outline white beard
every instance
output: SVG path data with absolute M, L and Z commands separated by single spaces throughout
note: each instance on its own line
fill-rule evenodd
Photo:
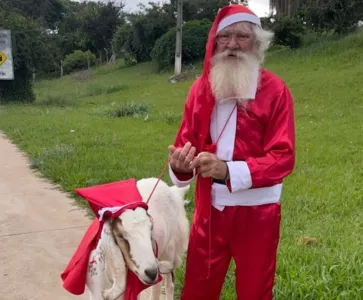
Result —
M 254 98 L 254 90 L 258 83 L 259 79 L 259 70 L 260 66 L 259 62 L 255 56 L 244 53 L 240 51 L 232 51 L 227 49 L 224 52 L 215 54 L 212 59 L 210 77 L 209 79 L 211 84 L 212 92 L 217 101 L 223 100 L 229 98 L 235 98 L 241 103 L 249 99 Z M 237 57 L 229 57 L 230 54 L 233 54 Z

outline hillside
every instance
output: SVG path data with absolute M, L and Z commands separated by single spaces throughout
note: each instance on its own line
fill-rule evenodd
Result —
M 282 202 L 282 225 L 275 293 L 275 299 L 363 299 L 363 250 L 362 243 L 363 221 L 363 124 L 362 120 L 363 32 L 339 40 L 316 43 L 293 52 L 288 50 L 274 51 L 267 58 L 266 67 L 276 73 L 286 81 L 292 92 L 295 103 L 297 155 L 295 172 L 285 181 Z M 32 166 L 61 186 L 65 190 L 71 192 L 78 187 L 133 177 L 137 178 L 153 176 L 158 176 L 168 156 L 167 146 L 173 142 L 185 101 L 192 79 L 176 84 L 167 83 L 170 73 L 155 74 L 151 64 L 147 63 L 127 68 L 120 63 L 91 70 L 90 79 L 82 80 L 81 75 L 36 83 L 37 102 L 30 105 L 10 105 L 0 108 L 0 129 L 31 157 Z M 231 268 L 222 298 L 228 300 L 236 299 L 233 293 L 234 279 Z M 183 273 L 179 272 L 177 282 L 178 292 L 182 284 Z M 137 113 L 132 116 L 123 116 L 129 113 Z M 191 203 L 187 210 L 193 210 Z M 164 180 L 171 182 L 166 175 Z

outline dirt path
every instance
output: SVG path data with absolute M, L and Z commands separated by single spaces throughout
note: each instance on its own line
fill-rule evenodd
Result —
M 0 213 L 0 300 L 42 300 L 55 299 L 59 300 L 74 299 L 88 299 L 88 292 L 81 296 L 74 296 L 63 290 L 60 275 L 81 239 L 90 221 L 86 218 L 85 213 L 72 205 L 73 201 L 57 190 L 50 184 L 39 178 L 29 169 L 26 157 L 0 133 L 0 202 L 1 206 Z

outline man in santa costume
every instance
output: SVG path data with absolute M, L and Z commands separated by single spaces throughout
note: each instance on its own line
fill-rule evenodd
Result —
M 283 179 L 293 171 L 295 160 L 295 136 L 293 102 L 289 89 L 279 77 L 261 66 L 267 49 L 273 34 L 262 29 L 259 18 L 249 9 L 241 5 L 230 5 L 220 10 L 210 31 L 207 44 L 203 73 L 192 85 L 184 108 L 184 114 L 174 145 L 169 146 L 170 159 L 169 174 L 175 185 L 182 186 L 189 184 L 196 178 L 195 208 L 187 256 L 185 282 L 181 297 L 182 300 L 212 300 L 220 298 L 222 287 L 232 258 L 236 264 L 235 285 L 237 299 L 248 300 L 263 300 L 272 299 L 278 245 L 279 241 L 281 212 L 280 203 Z

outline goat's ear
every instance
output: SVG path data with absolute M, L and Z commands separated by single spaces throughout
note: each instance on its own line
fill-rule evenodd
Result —
M 122 220 L 120 218 L 116 218 L 111 221 L 111 227 L 112 233 L 121 233 L 122 229 Z

